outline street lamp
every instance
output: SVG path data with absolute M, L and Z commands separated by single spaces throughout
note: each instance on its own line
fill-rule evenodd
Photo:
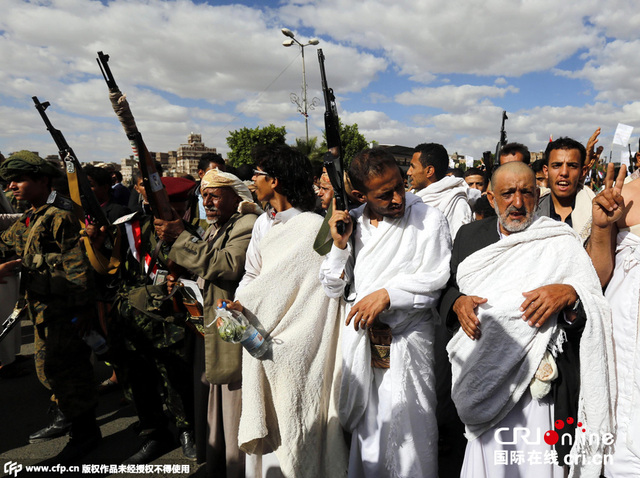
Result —
M 309 105 L 307 101 L 307 90 L 305 64 L 304 49 L 307 46 L 319 44 L 319 40 L 315 38 L 310 39 L 307 43 L 303 44 L 296 39 L 292 31 L 286 28 L 282 28 L 281 31 L 288 39 L 282 42 L 282 46 L 289 47 L 296 44 L 301 48 L 302 64 L 302 100 L 294 93 L 289 94 L 292 103 L 297 105 L 298 112 L 299 112 L 304 116 L 305 120 L 306 142 L 309 143 L 308 122 L 308 109 L 314 110 L 319 104 L 319 99 L 314 97 Z

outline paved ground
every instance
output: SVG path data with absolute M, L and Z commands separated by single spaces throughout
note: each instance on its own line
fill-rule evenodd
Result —
M 22 471 L 17 475 L 26 477 L 43 476 L 61 476 L 61 472 L 26 472 L 26 466 L 40 464 L 55 456 L 66 444 L 68 437 L 63 437 L 39 444 L 28 444 L 28 435 L 50 423 L 51 417 L 47 415 L 49 392 L 38 382 L 33 362 L 33 327 L 29 321 L 22 321 L 21 326 L 23 341 L 21 352 L 22 359 L 19 365 L 27 374 L 17 378 L 0 378 L 0 476 L 16 476 L 14 470 L 22 465 Z M 103 439 L 101 446 L 86 457 L 81 464 L 106 465 L 118 465 L 137 450 L 142 442 L 130 427 L 138 421 L 133 406 L 125 402 L 121 390 L 101 395 L 97 413 Z M 64 476 L 163 477 L 204 477 L 204 467 L 184 458 L 178 447 L 154 462 L 152 471 L 131 470 L 135 473 L 119 472 L 113 474 L 114 468 L 85 468 L 83 473 L 64 473 Z M 109 367 L 101 361 L 95 364 L 96 384 L 112 375 Z

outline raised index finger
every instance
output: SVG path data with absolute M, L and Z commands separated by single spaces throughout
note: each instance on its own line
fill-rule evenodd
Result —
M 604 182 L 604 189 L 611 189 L 613 185 L 614 176 L 615 172 L 615 168 L 614 163 L 609 163 L 607 166 L 607 170 Z

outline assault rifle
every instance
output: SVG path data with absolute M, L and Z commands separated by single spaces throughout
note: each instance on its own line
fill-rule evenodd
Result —
M 72 193 L 71 198 L 74 203 L 74 210 L 79 220 L 84 223 L 86 213 L 88 221 L 98 227 L 108 227 L 110 224 L 98 202 L 87 177 L 83 169 L 74 152 L 65 139 L 61 131 L 54 127 L 48 117 L 45 111 L 51 104 L 48 102 L 40 103 L 37 97 L 33 96 L 32 98 L 39 113 L 58 148 L 60 158 L 64 161 L 67 175 L 70 185 L 70 190 L 75 187 L 70 183 L 76 183 L 76 186 L 79 191 L 79 199 Z
M 501 150 L 507 143 L 507 135 L 505 129 L 505 122 L 508 118 L 506 111 L 503 110 L 502 115 L 502 119 L 500 135 L 500 139 L 498 143 L 497 142 L 495 157 L 494 159 L 495 167 L 498 167 L 500 164 L 500 156 Z
M 50 106 L 49 102 L 40 103 L 35 95 L 32 98 L 39 113 L 58 148 L 60 157 L 65 164 L 71 199 L 73 206 L 74 212 L 80 224 L 81 229 L 85 229 L 85 212 L 88 223 L 95 225 L 99 229 L 104 227 L 113 246 L 113 251 L 109 260 L 98 250 L 94 248 L 88 237 L 84 236 L 83 241 L 91 264 L 99 274 L 115 274 L 119 265 L 120 232 L 116 228 L 112 228 L 93 191 L 88 178 L 74 152 L 65 139 L 61 131 L 53 126 L 45 111 Z
M 324 157 L 324 165 L 334 191 L 334 197 L 336 200 L 336 208 L 339 210 L 347 210 L 347 197 L 344 182 L 344 171 L 342 151 L 339 127 L 339 122 L 333 89 L 328 86 L 325 73 L 324 62 L 325 58 L 321 49 L 317 49 L 325 107 L 324 119 L 325 125 L 325 132 L 328 150 Z M 344 234 L 344 222 L 338 222 L 337 229 L 339 234 Z
M 167 192 L 162 183 L 154 162 L 139 132 L 125 96 L 119 90 L 108 64 L 109 56 L 99 51 L 97 61 L 109 89 L 109 96 L 112 106 L 122 125 L 129 140 L 134 153 L 134 158 L 138 163 L 147 195 L 147 199 L 150 205 L 153 215 L 157 218 L 164 220 L 173 220 L 173 214 Z

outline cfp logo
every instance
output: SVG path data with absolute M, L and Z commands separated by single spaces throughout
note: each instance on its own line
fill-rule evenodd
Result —
M 18 473 L 23 469 L 23 465 L 16 462 L 10 461 L 5 463 L 4 468 L 4 472 L 10 476 L 12 474 L 17 477 Z

